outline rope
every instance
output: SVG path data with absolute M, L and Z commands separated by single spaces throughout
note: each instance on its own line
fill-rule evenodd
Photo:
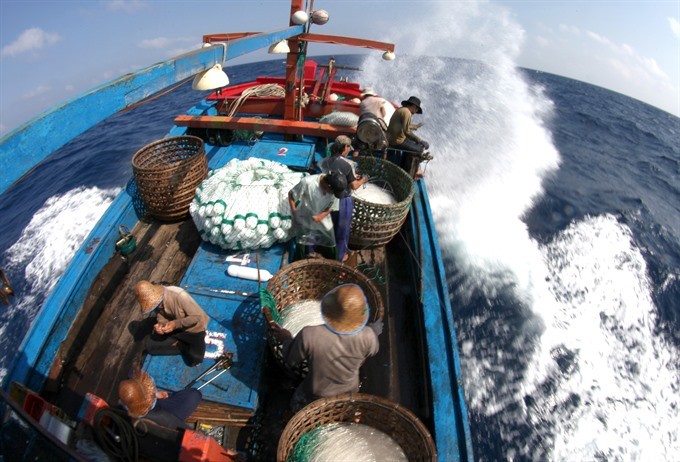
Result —
M 96 412 L 93 423 L 95 438 L 102 449 L 108 454 L 117 460 L 133 462 L 137 462 L 139 455 L 138 441 L 132 426 L 127 419 L 127 415 L 121 411 L 116 410 L 109 408 L 105 408 Z
M 238 111 L 244 102 L 251 96 L 260 97 L 285 97 L 285 89 L 277 84 L 261 84 L 244 90 L 240 96 L 232 102 L 229 108 L 228 116 L 234 116 Z

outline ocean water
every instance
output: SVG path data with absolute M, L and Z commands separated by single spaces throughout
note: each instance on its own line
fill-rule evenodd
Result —
M 376 88 L 396 103 L 414 93 L 423 100 L 421 136 L 430 141 L 435 160 L 424 167 L 446 268 L 457 331 L 476 460 L 608 460 L 680 460 L 680 281 L 680 119 L 628 97 L 573 80 L 514 67 L 511 60 L 481 61 L 414 56 L 388 64 L 360 56 L 338 56 L 338 65 L 359 66 L 364 70 L 348 75 Z M 10 306 L 0 306 L 0 377 L 4 376 L 15 351 L 44 300 L 80 244 L 131 175 L 130 159 L 137 149 L 166 135 L 174 117 L 195 104 L 197 96 L 188 85 L 137 108 L 111 117 L 60 150 L 0 199 L 0 266 L 8 273 L 17 293 Z M 283 70 L 282 60 L 231 67 L 228 74 L 234 83 Z

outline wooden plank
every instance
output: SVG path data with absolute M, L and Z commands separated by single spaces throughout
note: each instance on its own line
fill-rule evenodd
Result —
M 324 43 L 357 47 L 362 47 L 371 49 L 375 49 L 394 52 L 395 46 L 393 43 L 383 42 L 358 38 L 343 36 L 338 36 L 321 34 L 307 33 L 299 36 L 298 40 L 316 43 Z
M 276 119 L 263 119 L 248 117 L 210 116 L 196 116 L 180 115 L 173 120 L 176 125 L 197 128 L 226 129 L 234 129 L 258 131 L 273 133 L 316 136 L 329 138 L 333 138 L 339 135 L 352 135 L 356 132 L 356 127 L 352 127 L 324 124 L 317 122 L 300 121 Z
M 190 219 L 180 223 L 169 224 L 141 223 L 132 230 L 133 234 L 139 238 L 137 250 L 129 256 L 129 270 L 119 282 L 114 293 L 110 296 L 98 317 L 93 320 L 93 312 L 82 311 L 75 324 L 79 328 L 71 331 L 64 346 L 71 357 L 61 357 L 64 362 L 64 375 L 61 388 L 55 402 L 72 417 L 77 410 L 85 393 L 91 392 L 111 403 L 117 402 L 117 383 L 126 377 L 132 365 L 141 365 L 142 353 L 142 343 L 136 332 L 141 317 L 133 290 L 135 284 L 143 278 L 156 282 L 178 283 L 185 271 L 198 245 L 200 238 Z M 77 342 L 73 336 L 80 337 Z M 75 345 L 81 346 L 76 351 Z M 105 270 L 102 274 L 110 274 Z

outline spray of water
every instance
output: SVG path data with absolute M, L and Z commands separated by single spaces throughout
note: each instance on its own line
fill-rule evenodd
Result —
M 0 381 L 5 377 L 7 362 L 12 358 L 10 351 L 17 347 L 47 296 L 52 290 L 78 248 L 80 247 L 92 228 L 120 191 L 119 189 L 105 190 L 79 187 L 62 195 L 51 197 L 33 217 L 15 244 L 8 249 L 3 257 L 7 274 L 13 275 L 13 281 L 17 288 L 21 287 L 8 309 L 1 314 L 2 328 L 0 332 L 0 357 L 4 361 L 0 366 Z M 17 275 L 22 276 L 18 281 Z M 11 324 L 11 329 L 6 328 Z
M 461 348 L 467 400 L 472 413 L 490 417 L 498 429 L 473 429 L 482 441 L 487 434 L 498 435 L 501 442 L 491 444 L 491 454 L 477 453 L 480 460 L 595 460 L 672 460 L 678 453 L 678 352 L 654 333 L 655 313 L 643 258 L 630 240 L 630 232 L 612 217 L 593 218 L 574 225 L 545 247 L 530 237 L 522 218 L 542 192 L 542 185 L 559 166 L 560 159 L 548 128 L 552 104 L 539 87 L 531 86 L 514 65 L 524 34 L 503 9 L 488 3 L 437 3 L 439 10 L 428 12 L 426 20 L 410 29 L 428 30 L 428 34 L 414 34 L 396 41 L 413 44 L 386 74 L 384 65 L 367 59 L 364 68 L 368 83 L 396 102 L 416 94 L 423 102 L 421 136 L 430 142 L 435 159 L 426 169 L 426 178 L 445 259 L 455 262 L 449 282 L 458 303 L 475 302 L 487 308 L 464 323 Z M 475 60 L 432 58 L 433 54 L 450 54 Z

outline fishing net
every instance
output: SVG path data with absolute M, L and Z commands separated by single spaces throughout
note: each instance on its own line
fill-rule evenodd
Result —
M 260 158 L 252 158 L 242 161 L 234 158 L 223 167 L 212 171 L 196 190 L 195 196 L 189 207 L 189 211 L 198 230 L 204 240 L 223 248 L 232 250 L 267 248 L 278 242 L 284 242 L 290 239 L 293 225 L 288 197 L 288 191 L 300 181 L 306 174 L 292 171 L 282 164 Z
M 332 423 L 319 426 L 302 436 L 296 444 L 287 462 L 307 462 L 336 461 L 343 460 L 369 462 L 388 461 L 392 462 L 407 461 L 404 451 L 391 437 L 381 431 L 366 425 L 351 423 Z
M 341 111 L 334 111 L 320 118 L 320 122 L 327 124 L 352 127 L 357 125 L 359 117 L 355 114 L 351 112 Z
M 324 323 L 321 313 L 321 303 L 317 300 L 309 300 L 294 304 L 286 308 L 279 313 L 279 323 L 281 327 L 289 331 L 294 338 L 300 332 L 305 326 L 311 326 L 320 325 Z
M 280 437 L 277 452 L 277 462 L 322 460 L 379 461 L 393 460 L 430 461 L 437 460 L 437 454 L 433 439 L 424 425 L 411 411 L 398 404 L 378 396 L 360 393 L 346 393 L 334 397 L 322 398 L 312 402 L 296 413 L 289 421 Z

